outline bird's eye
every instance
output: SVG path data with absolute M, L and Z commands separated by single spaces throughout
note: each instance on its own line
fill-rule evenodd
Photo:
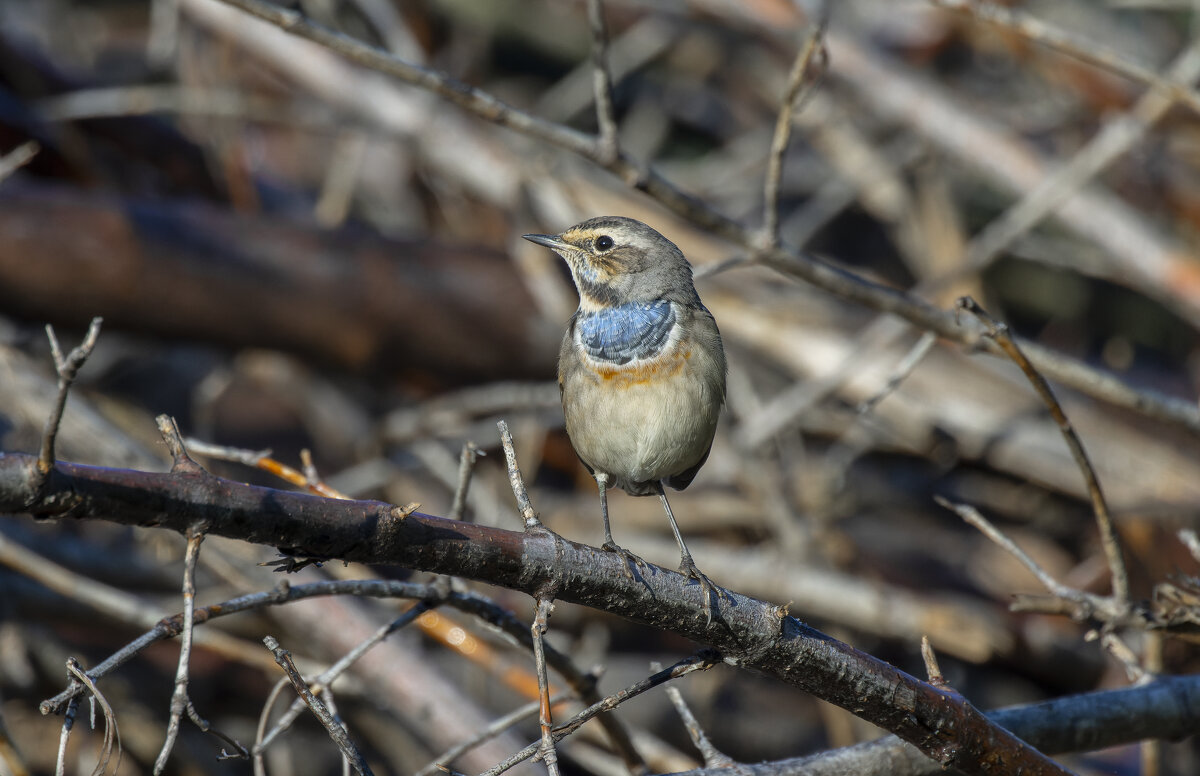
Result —
M 606 251 L 612 248 L 615 244 L 613 239 L 605 234 L 596 239 L 595 244 L 596 249 L 600 251 Z

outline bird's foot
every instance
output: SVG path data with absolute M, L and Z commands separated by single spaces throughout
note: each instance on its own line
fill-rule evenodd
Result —
M 601 549 L 618 554 L 623 559 L 626 576 L 631 579 L 638 578 L 634 571 L 635 566 L 641 571 L 649 567 L 646 561 L 630 551 L 617 545 L 613 541 L 609 540 L 601 544 Z
M 711 625 L 713 618 L 713 599 L 715 594 L 718 607 L 721 597 L 732 603 L 734 599 L 727 590 L 713 583 L 696 565 L 689 553 L 681 558 L 680 571 L 686 576 L 697 581 L 701 588 L 706 618 L 706 624 Z

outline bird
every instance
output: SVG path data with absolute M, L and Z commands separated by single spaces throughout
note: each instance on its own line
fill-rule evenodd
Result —
M 623 557 L 627 576 L 634 578 L 634 566 L 645 567 L 645 561 L 612 540 L 606 491 L 614 486 L 633 496 L 659 496 L 680 550 L 680 571 L 700 584 L 707 621 L 712 622 L 712 598 L 730 597 L 728 592 L 716 586 L 696 566 L 673 515 L 664 485 L 680 491 L 691 483 L 709 455 L 726 392 L 727 363 L 718 326 L 695 289 L 691 265 L 673 242 L 645 223 L 616 215 L 588 219 L 557 234 L 524 234 L 525 239 L 553 250 L 566 261 L 579 296 L 579 306 L 567 325 L 558 356 L 558 379 L 567 432 L 575 451 L 598 485 L 605 538 L 602 548 Z

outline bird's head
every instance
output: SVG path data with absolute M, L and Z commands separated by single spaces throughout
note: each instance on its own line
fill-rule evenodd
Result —
M 677 246 L 657 231 L 642 222 L 624 217 L 605 216 L 590 219 L 574 226 L 557 235 L 525 234 L 524 238 L 552 249 L 566 260 L 579 293 L 582 310 L 596 309 L 633 302 L 648 302 L 662 299 L 687 304 L 698 303 L 690 265 Z

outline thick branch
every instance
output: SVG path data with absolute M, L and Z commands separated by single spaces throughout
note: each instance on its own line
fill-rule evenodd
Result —
M 131 201 L 10 180 L 0 190 L 0 305 L 6 314 L 85 327 L 92 315 L 103 315 L 105 325 L 160 337 L 183 337 L 239 347 L 261 347 L 288 351 L 316 361 L 365 370 L 427 370 L 452 379 L 547 376 L 553 372 L 553 352 L 536 338 L 529 317 L 512 312 L 530 306 L 528 293 L 502 254 L 477 246 L 455 248 L 420 240 L 394 240 L 355 229 L 323 230 L 269 217 L 248 219 L 195 203 Z M 413 321 L 423 321 L 421 337 L 411 336 Z M 106 246 L 102 261 L 94 251 L 97 243 Z
M 1160 677 L 1150 683 L 1132 687 L 1083 694 L 990 712 L 989 717 L 1045 752 L 1089 751 L 1147 738 L 1178 740 L 1193 733 L 1197 725 L 1197 711 L 1200 707 L 1200 678 L 1193 676 Z M 944 773 L 943 769 L 909 745 L 891 735 L 876 740 L 807 757 L 739 766 L 738 776 L 831 776 L 885 774 L 892 776 L 931 776 Z M 675 776 L 728 776 L 729 770 L 706 767 Z
M 716 619 L 706 624 L 699 587 L 678 573 L 654 567 L 641 580 L 628 579 L 620 559 L 601 550 L 570 542 L 548 532 L 517 533 L 415 513 L 402 518 L 403 511 L 381 502 L 335 500 L 235 483 L 201 472 L 151 473 L 59 463 L 51 470 L 40 495 L 30 491 L 36 479 L 36 458 L 22 454 L 0 455 L 0 512 L 27 511 L 39 517 L 101 518 L 124 524 L 161 527 L 183 533 L 198 520 L 205 521 L 210 533 L 278 547 L 296 555 L 393 564 L 480 580 L 534 595 L 550 583 L 560 599 L 601 609 L 717 647 L 730 663 L 766 673 L 846 709 L 898 735 L 944 765 L 972 773 L 994 773 L 990 754 L 1003 750 L 1006 768 L 1019 767 L 1031 774 L 1063 772 L 1056 765 L 988 721 L 970 704 L 954 702 L 951 695 L 784 615 L 777 607 L 735 593 Z

